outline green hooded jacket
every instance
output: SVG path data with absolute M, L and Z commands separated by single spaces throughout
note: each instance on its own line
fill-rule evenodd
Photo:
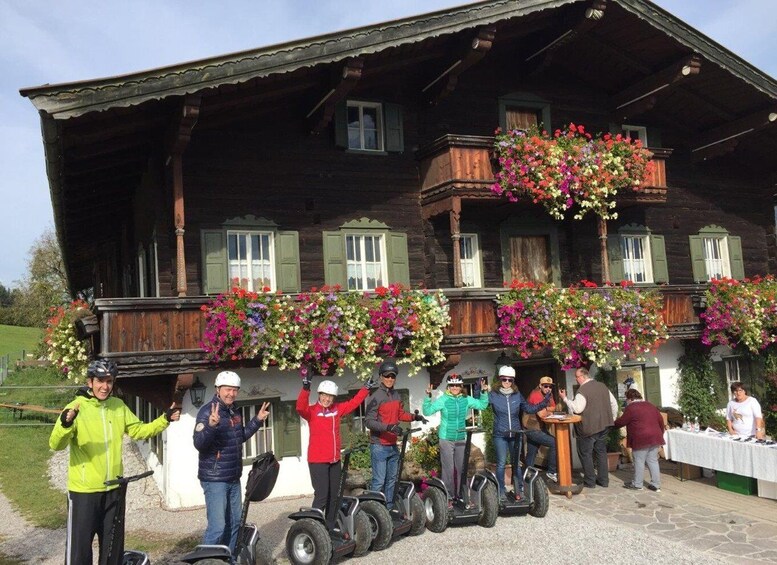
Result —
M 481 394 L 479 399 L 464 395 L 454 396 L 448 390 L 434 401 L 430 398 L 425 398 L 422 407 L 423 416 L 429 416 L 437 412 L 441 412 L 441 418 L 438 435 L 441 440 L 460 441 L 465 440 L 466 432 L 458 431 L 466 427 L 466 419 L 469 409 L 485 410 L 489 403 L 487 394 Z
M 59 451 L 70 445 L 68 477 L 68 491 L 86 493 L 102 492 L 118 488 L 117 485 L 106 487 L 104 482 L 123 474 L 122 453 L 122 440 L 125 433 L 135 440 L 147 439 L 160 433 L 168 427 L 169 423 L 164 415 L 147 424 L 140 421 L 129 409 L 121 399 L 111 396 L 104 401 L 98 401 L 85 386 L 77 392 L 75 399 L 66 406 L 64 410 L 68 410 L 79 404 L 78 414 L 69 428 L 64 427 L 59 417 L 50 436 L 49 445 L 51 449 Z

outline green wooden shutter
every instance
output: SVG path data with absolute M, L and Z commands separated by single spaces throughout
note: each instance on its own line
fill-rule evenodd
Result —
M 665 248 L 664 236 L 660 235 L 650 235 L 649 238 L 651 252 L 653 273 L 653 281 L 656 283 L 665 283 L 669 281 L 668 274 L 668 266 Z
M 691 262 L 692 262 L 693 279 L 697 282 L 707 282 L 708 280 L 704 258 L 703 244 L 703 240 L 702 236 L 696 235 L 691 235 L 689 238 Z
M 389 283 L 400 283 L 407 286 L 410 286 L 409 265 L 407 235 L 402 233 L 389 232 L 387 238 L 387 245 L 389 276 Z
M 338 147 L 348 149 L 348 135 L 347 112 L 347 104 L 345 100 L 336 105 L 335 110 L 334 122 L 335 134 L 335 145 Z
M 621 238 L 619 235 L 607 235 L 607 248 L 610 272 L 610 282 L 617 283 L 624 279 L 623 259 L 622 255 Z
M 295 231 L 280 231 L 276 233 L 275 251 L 277 282 L 277 288 L 283 292 L 290 293 L 301 292 L 299 249 L 299 234 Z
M 332 286 L 336 285 L 340 285 L 343 289 L 347 289 L 346 270 L 346 261 L 344 239 L 343 233 L 338 231 L 330 232 L 323 232 L 323 244 L 325 279 L 325 284 Z
M 645 367 L 643 372 L 644 382 L 644 389 L 645 399 L 658 407 L 662 406 L 660 379 L 660 372 L 658 367 Z
M 712 362 L 712 365 L 717 374 L 718 380 L 717 403 L 717 408 L 722 409 L 726 408 L 729 398 L 728 385 L 726 373 L 725 362 L 721 361 Z
M 204 294 L 216 294 L 225 292 L 229 289 L 228 278 L 228 264 L 226 242 L 226 236 L 224 230 L 201 230 L 201 242 L 203 257 L 203 290 Z
M 276 449 L 276 455 L 280 460 L 284 457 L 297 457 L 301 456 L 300 418 L 296 411 L 296 402 L 293 401 L 273 403 L 275 422 L 274 437 Z
M 404 150 L 403 135 L 403 121 L 402 106 L 395 104 L 384 104 L 385 113 L 386 135 L 386 151 L 391 152 L 401 152 Z
M 727 236 L 731 276 L 734 279 L 741 280 L 745 278 L 743 259 L 741 240 L 740 236 Z
M 658 148 L 662 146 L 661 130 L 657 128 L 653 127 L 646 128 L 647 142 L 647 147 Z

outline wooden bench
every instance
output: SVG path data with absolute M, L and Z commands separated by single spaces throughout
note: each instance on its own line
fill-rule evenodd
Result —
M 50 408 L 36 405 L 21 403 L 0 403 L 0 407 L 9 409 L 13 411 L 13 418 L 16 419 L 18 413 L 20 420 L 24 411 L 29 411 L 39 413 L 56 414 L 60 414 L 63 410 Z

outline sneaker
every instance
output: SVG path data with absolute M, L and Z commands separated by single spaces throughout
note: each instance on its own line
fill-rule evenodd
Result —
M 633 484 L 634 483 L 628 482 L 630 483 L 624 483 L 622 487 L 630 490 L 634 490 L 641 491 L 644 489 L 642 487 L 638 487 Z
M 647 487 L 650 490 L 654 492 L 659 493 L 661 492 L 661 488 L 656 486 L 652 484 L 648 484 Z
M 545 477 L 553 482 L 558 483 L 558 478 L 557 473 L 547 472 Z

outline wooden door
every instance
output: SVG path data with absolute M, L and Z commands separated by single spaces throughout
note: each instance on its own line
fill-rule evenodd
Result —
M 510 236 L 510 267 L 512 279 L 527 282 L 551 282 L 552 274 L 548 236 L 541 235 L 537 236 Z

